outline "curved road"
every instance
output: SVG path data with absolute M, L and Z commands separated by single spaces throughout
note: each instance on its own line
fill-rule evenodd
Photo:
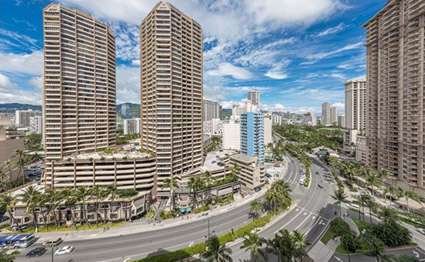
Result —
M 54 261 L 62 261 L 66 262 L 72 259 L 76 262 L 79 261 L 108 261 L 112 262 L 145 257 L 149 254 L 157 252 L 160 250 L 173 250 L 192 245 L 197 242 L 204 240 L 208 232 L 208 219 L 207 218 L 187 224 L 146 232 L 114 237 L 75 241 L 69 241 L 61 245 L 71 245 L 75 247 L 75 251 L 70 255 L 54 257 Z M 272 236 L 275 232 L 284 227 L 292 230 L 296 229 L 305 232 L 322 221 L 318 217 L 317 212 L 327 204 L 329 195 L 328 190 L 330 186 L 325 184 L 322 180 L 321 175 L 316 175 L 317 166 L 313 166 L 312 184 L 308 189 L 298 183 L 300 168 L 298 161 L 290 159 L 287 173 L 284 180 L 291 184 L 296 205 L 291 211 L 287 212 L 270 226 L 260 234 L 266 237 Z M 250 221 L 249 214 L 250 204 L 246 203 L 227 212 L 209 217 L 210 227 L 210 232 L 214 232 L 218 234 L 231 231 L 232 228 L 237 228 Z M 51 254 L 49 250 L 43 257 L 31 258 L 19 257 L 16 261 L 51 261 Z M 238 243 L 234 247 L 234 257 L 242 257 L 247 254 L 238 249 Z M 323 184 L 323 190 L 317 186 L 318 182 Z

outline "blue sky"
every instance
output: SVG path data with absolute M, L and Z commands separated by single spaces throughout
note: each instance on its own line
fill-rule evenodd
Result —
M 365 64 L 364 31 L 362 25 L 380 9 L 385 5 L 385 0 L 191 0 L 176 0 L 170 2 L 187 14 L 195 18 L 203 26 L 204 40 L 204 97 L 221 102 L 226 108 L 244 99 L 247 90 L 254 88 L 262 90 L 262 102 L 266 109 L 300 112 L 309 111 L 319 112 L 321 103 L 326 101 L 336 104 L 342 113 L 344 98 L 343 84 L 346 79 L 365 77 Z M 42 34 L 42 8 L 52 1 L 34 0 L 0 0 L 0 102 L 21 102 L 35 104 L 41 104 L 42 67 L 43 63 L 42 52 L 43 45 Z M 139 67 L 138 26 L 144 17 L 157 2 L 152 0 L 59 0 L 67 6 L 79 8 L 92 14 L 111 26 L 115 32 L 117 49 L 117 103 L 126 102 L 139 102 Z

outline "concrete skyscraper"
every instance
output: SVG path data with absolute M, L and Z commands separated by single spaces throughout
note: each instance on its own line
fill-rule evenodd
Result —
M 115 42 L 113 34 L 109 27 L 90 16 L 78 10 L 64 7 L 59 4 L 51 4 L 45 7 L 43 15 L 44 27 L 44 82 L 43 115 L 44 147 L 47 161 L 60 160 L 66 156 L 79 153 L 95 151 L 99 148 L 105 148 L 116 144 L 115 73 Z
M 331 106 L 330 109 L 330 125 L 337 125 L 338 121 L 337 117 L 338 115 L 337 108 L 335 106 Z
M 221 108 L 219 103 L 214 101 L 204 99 L 203 102 L 203 114 L 204 116 L 203 121 L 209 121 L 213 119 L 218 119 L 220 118 L 220 114 Z
M 191 18 L 181 12 L 172 5 L 166 2 L 159 2 L 143 21 L 140 27 L 141 82 L 141 145 L 144 150 L 155 154 L 157 159 L 157 186 L 161 185 L 163 180 L 175 176 L 179 178 L 186 177 L 199 172 L 199 168 L 202 164 L 202 118 L 203 96 L 202 81 L 203 75 L 202 33 L 201 26 Z
M 366 79 L 354 79 L 352 80 L 346 81 L 345 86 L 345 128 L 351 130 L 357 130 L 361 132 L 365 130 L 366 124 Z
M 365 24 L 367 32 L 367 119 L 366 132 L 368 148 L 368 164 L 372 167 L 389 171 L 410 186 L 425 189 L 424 164 L 425 153 L 424 146 L 424 113 L 425 109 L 424 98 L 424 74 L 425 30 L 424 26 L 425 16 L 422 0 L 390 0 L 374 17 Z
M 322 104 L 322 108 L 321 123 L 323 126 L 327 126 L 331 125 L 331 105 L 327 102 L 326 102 Z

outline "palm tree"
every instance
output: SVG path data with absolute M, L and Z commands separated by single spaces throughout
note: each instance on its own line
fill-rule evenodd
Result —
M 80 200 L 78 194 L 75 193 L 76 190 L 74 189 L 66 189 L 62 191 L 63 199 L 64 197 L 64 203 L 66 207 L 70 210 L 71 214 L 71 222 L 73 226 L 75 225 L 75 221 L 74 220 L 75 216 L 74 211 L 75 211 L 75 207 L 79 201 Z
M 15 157 L 17 158 L 16 163 L 17 166 L 19 170 L 19 176 L 22 176 L 22 180 L 24 185 L 25 183 L 25 174 L 24 176 L 23 170 L 26 164 L 26 156 L 23 150 L 18 149 L 17 151 L 16 149 Z
M 375 195 L 375 187 L 379 186 L 380 182 L 380 178 L 378 176 L 373 170 L 369 169 L 366 170 L 367 174 L 366 181 L 368 182 L 368 186 L 372 187 L 371 188 L 371 191 L 372 195 Z
M 372 217 L 372 212 L 376 205 L 376 204 L 373 198 L 369 196 L 368 196 L 366 200 L 366 204 L 369 209 L 370 224 L 371 223 L 373 222 Z
M 244 239 L 241 248 L 242 249 L 246 251 L 249 251 L 251 256 L 251 260 L 249 260 L 253 262 L 266 261 L 267 259 L 266 254 L 262 248 L 264 242 L 265 244 L 266 240 L 253 233 L 248 233 L 248 234 L 244 236 Z
M 33 224 L 36 233 L 38 230 L 38 219 L 36 209 L 39 207 L 41 195 L 39 191 L 35 190 L 37 189 L 31 185 L 25 189 L 21 196 L 22 197 L 22 201 L 26 204 L 26 212 L 32 214 Z
M 0 195 L 0 204 L 5 207 L 6 211 L 8 214 L 10 221 L 10 225 L 12 225 L 13 221 L 13 214 L 16 203 L 16 198 L 11 195 L 12 194 L 7 193 Z
M 250 207 L 250 213 L 254 219 L 258 217 L 259 216 L 261 211 L 262 211 L 262 204 L 256 200 L 255 200 L 251 202 Z
M 359 203 L 362 208 L 363 219 L 364 221 L 365 211 L 365 205 L 366 207 L 369 200 L 370 196 L 366 194 L 361 194 L 359 198 Z M 359 219 L 361 219 L 360 216 Z
M 342 203 L 345 202 L 345 201 L 347 197 L 344 192 L 344 188 L 342 187 L 341 187 L 334 191 L 334 195 L 332 195 L 332 198 L 337 201 L 337 203 L 339 207 L 339 212 L 341 218 L 342 216 Z
M 271 209 L 271 210 L 276 211 L 281 208 L 284 209 L 290 206 L 292 202 L 292 200 L 290 194 L 291 190 L 288 183 L 285 182 L 281 180 L 278 181 L 272 184 L 271 188 L 266 192 L 266 196 L 265 197 L 267 206 Z
M 204 185 L 204 184 L 200 177 L 196 176 L 192 176 L 189 181 L 188 184 L 189 188 L 193 195 L 193 200 L 192 205 L 193 203 L 193 208 L 195 208 L 197 204 L 197 193 Z
M 100 205 L 100 201 L 108 196 L 109 192 L 104 188 L 97 185 L 94 185 L 90 190 L 90 194 L 94 196 L 95 200 L 96 211 L 95 220 L 96 224 L 98 224 L 98 220 Z M 103 217 L 103 221 L 105 218 L 106 217 Z
M 90 195 L 90 190 L 84 187 L 78 187 L 74 192 L 74 193 L 80 204 L 80 218 L 85 224 L 87 221 L 87 208 L 86 201 L 87 197 Z
M 204 257 L 206 257 L 208 262 L 231 262 L 232 260 L 231 256 L 232 250 L 224 245 L 221 245 L 217 236 L 214 235 L 208 239 L 206 243 L 207 249 L 206 254 L 205 252 Z
M 267 241 L 267 246 L 271 252 L 275 254 L 278 258 L 278 262 L 284 262 L 282 261 L 288 262 L 292 261 L 297 258 L 301 258 L 306 255 L 304 250 L 305 244 L 304 237 L 300 234 L 295 232 L 291 233 L 286 229 L 281 229 L 275 236 L 272 240 Z
M 385 223 L 389 221 L 394 221 L 398 219 L 398 217 L 396 213 L 393 209 L 386 207 L 382 208 L 380 215 L 381 218 L 384 222 Z
M 175 200 L 174 196 L 175 190 L 179 188 L 179 186 L 176 179 L 173 177 L 165 179 L 163 183 L 164 187 L 166 187 L 170 189 L 170 196 L 171 200 L 170 207 L 173 212 L 175 205 Z

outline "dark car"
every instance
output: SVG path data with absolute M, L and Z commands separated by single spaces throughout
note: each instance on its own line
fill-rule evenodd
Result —
M 48 250 L 44 247 L 40 246 L 41 247 L 37 247 L 33 249 L 26 254 L 26 256 L 31 257 L 37 256 L 41 256 Z

